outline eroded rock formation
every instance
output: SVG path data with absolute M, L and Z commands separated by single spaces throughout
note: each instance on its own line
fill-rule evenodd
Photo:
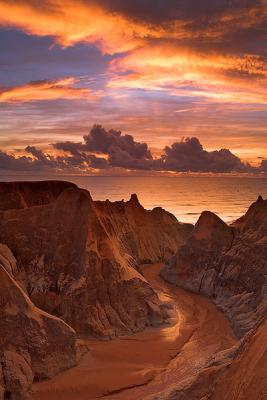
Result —
M 1 382 L 0 399 L 18 399 L 27 398 L 33 381 L 46 378 L 50 378 L 59 372 L 76 364 L 76 336 L 74 330 L 63 321 L 36 308 L 22 289 L 15 281 L 11 274 L 17 271 L 15 257 L 6 246 L 1 244 L 0 247 L 0 299 L 1 303 L 0 312 L 0 370 Z
M 183 242 L 192 226 L 181 224 L 170 214 L 159 208 L 148 212 L 140 205 L 135 195 L 127 202 L 93 202 L 88 192 L 68 183 L 51 182 L 40 183 L 0 183 L 0 206 L 1 212 L 0 241 L 8 245 L 17 258 L 18 266 L 16 277 L 37 306 L 54 315 L 61 317 L 79 333 L 111 337 L 115 335 L 135 332 L 149 325 L 157 325 L 163 322 L 166 316 L 165 310 L 154 291 L 135 268 L 141 262 L 153 262 L 169 256 L 179 244 Z M 12 199 L 8 207 L 8 197 Z
M 231 321 L 237 333 L 241 336 L 256 326 L 266 316 L 267 308 L 267 222 L 267 201 L 260 198 L 250 207 L 245 215 L 230 226 L 226 225 L 219 217 L 209 212 L 203 212 L 186 243 L 179 248 L 176 254 L 169 264 L 163 271 L 163 277 L 169 281 L 190 290 L 213 297 L 216 302 L 225 312 Z
M 175 252 L 178 246 L 182 244 L 194 227 L 190 224 L 184 224 L 178 223 L 175 217 L 160 207 L 155 208 L 150 211 L 145 210 L 143 206 L 139 203 L 137 196 L 133 194 L 128 202 L 121 201 L 113 203 L 109 201 L 101 202 L 95 202 L 95 204 L 101 219 L 106 227 L 109 234 L 112 237 L 118 242 L 124 253 L 130 255 L 134 264 L 151 263 L 168 260 Z
M 265 319 L 257 328 L 246 335 L 237 346 L 226 351 L 219 353 L 212 357 L 208 364 L 199 374 L 195 380 L 188 380 L 188 384 L 181 390 L 172 389 L 167 393 L 163 393 L 161 399 L 168 400 L 265 400 L 267 397 L 267 383 L 266 379 L 267 361 L 267 320 Z M 158 399 L 155 396 L 153 400 Z
M 69 182 L 0 183 L 0 327 L 1 331 L 0 350 L 0 398 L 21 399 L 28 397 L 33 381 L 51 377 L 75 364 L 82 349 L 77 352 L 76 334 L 111 338 L 118 335 L 136 332 L 148 326 L 156 326 L 164 322 L 168 316 L 168 311 L 153 289 L 139 271 L 139 264 L 165 261 L 177 251 L 161 274 L 170 282 L 190 290 L 210 296 L 228 316 L 236 332 L 242 339 L 235 347 L 211 357 L 197 376 L 181 389 L 175 389 L 175 385 L 160 394 L 162 399 L 171 400 L 185 399 L 192 400 L 230 400 L 265 399 L 267 395 L 266 375 L 267 333 L 266 315 L 267 311 L 267 201 L 260 197 L 249 209 L 245 215 L 229 226 L 212 212 L 203 212 L 194 228 L 187 224 L 181 224 L 170 214 L 160 208 L 148 211 L 143 208 L 134 194 L 127 202 L 93 201 L 89 193 Z
M 1 339 L 0 343 L 1 361 L 0 376 L 1 390 L 0 397 L 19 399 L 27 397 L 33 381 L 51 377 L 76 363 L 77 356 L 83 349 L 77 345 L 75 329 L 79 334 L 94 335 L 108 337 L 138 331 L 149 325 L 155 326 L 165 321 L 167 314 L 157 295 L 137 269 L 140 262 L 152 262 L 165 259 L 185 240 L 191 229 L 190 225 L 179 224 L 172 215 L 160 209 L 145 211 L 134 194 L 128 202 L 93 202 L 89 193 L 68 182 L 42 182 L 0 183 L 0 274 L 1 304 L 0 317 Z

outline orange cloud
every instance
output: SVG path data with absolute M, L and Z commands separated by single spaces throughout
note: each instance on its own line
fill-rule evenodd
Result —
M 108 84 L 109 88 L 141 88 L 153 90 L 166 90 L 175 95 L 186 95 L 207 97 L 219 102 L 266 103 L 266 84 L 267 74 L 266 61 L 259 56 L 252 54 L 230 55 L 222 51 L 208 52 L 181 47 L 180 43 L 185 39 L 190 39 L 196 44 L 199 39 L 207 38 L 216 46 L 216 41 L 225 35 L 240 30 L 250 29 L 261 24 L 267 16 L 267 0 L 263 0 L 250 8 L 235 9 L 228 7 L 220 13 L 210 16 L 209 23 L 197 23 L 197 18 L 192 16 L 163 19 L 159 22 L 138 19 L 121 12 L 109 10 L 96 1 L 85 2 L 81 0 L 48 0 L 36 6 L 36 1 L 19 0 L 15 2 L 0 0 L 0 25 L 19 28 L 28 33 L 41 36 L 53 36 L 56 42 L 65 47 L 82 41 L 94 44 L 104 53 L 112 54 L 126 52 L 124 56 L 112 62 L 111 71 L 115 73 Z M 90 96 L 89 90 L 51 82 L 24 86 L 4 91 L 0 94 L 0 101 L 31 101 L 41 98 L 72 98 Z M 252 86 L 250 77 L 254 78 Z M 187 86 L 187 90 L 183 90 L 183 86 Z
M 239 30 L 252 28 L 263 22 L 267 14 L 266 0 L 263 0 L 258 4 L 247 9 L 243 8 L 234 11 L 229 7 L 218 15 L 210 16 L 208 24 L 198 24 L 195 28 L 196 18 L 192 16 L 172 18 L 162 17 L 162 21 L 158 22 L 138 19 L 118 11 L 113 11 L 102 6 L 100 2 L 95 1 L 85 2 L 81 0 L 48 0 L 41 2 L 18 0 L 14 2 L 7 0 L 0 0 L 0 26 L 16 27 L 30 34 L 42 36 L 53 36 L 60 45 L 67 46 L 72 45 L 78 42 L 85 42 L 92 43 L 99 47 L 103 52 L 112 54 L 132 50 L 140 47 L 149 39 L 171 39 L 206 38 L 215 39 L 223 36 L 227 33 Z
M 6 1 L 0 1 L 0 25 L 5 26 L 16 27 L 30 34 L 42 36 L 54 36 L 59 44 L 66 46 L 72 45 L 78 42 L 84 41 L 95 44 L 103 50 L 103 52 L 111 53 L 127 51 L 138 46 L 147 35 L 160 36 L 160 32 L 155 28 L 151 28 L 145 24 L 131 21 L 125 17 L 117 13 L 112 13 L 92 3 L 88 5 L 82 1 L 78 0 L 74 2 L 69 0 L 52 0 L 46 2 L 47 7 L 36 7 L 36 4 L 30 2 L 20 1 L 13 3 Z
M 81 98 L 88 99 L 93 99 L 97 98 L 97 95 L 93 94 L 90 89 L 74 87 L 73 85 L 78 81 L 74 78 L 71 77 L 55 81 L 41 81 L 33 82 L 20 86 L 10 88 L 0 91 L 0 103 L 14 103 L 29 102 L 45 100 L 68 99 L 77 99 Z
M 215 101 L 245 103 L 267 103 L 266 89 L 267 85 L 267 66 L 263 59 L 256 55 L 246 54 L 239 56 L 220 54 L 213 52 L 202 53 L 164 43 L 134 50 L 122 58 L 111 61 L 110 70 L 115 74 L 108 85 L 111 89 L 126 88 L 156 90 L 166 90 L 172 94 L 182 96 L 198 96 L 211 98 Z
M 122 124 L 125 129 L 134 130 L 136 135 L 150 136 L 149 141 L 164 144 L 164 140 L 174 136 L 178 119 L 184 133 L 193 133 L 195 129 L 204 136 L 208 128 L 213 133 L 207 142 L 217 133 L 220 140 L 226 130 L 240 133 L 235 139 L 238 143 L 243 132 L 253 132 L 257 138 L 257 148 L 262 145 L 262 133 L 266 130 L 262 123 L 253 123 L 252 119 L 246 118 L 246 110 L 251 111 L 266 110 L 267 100 L 267 60 L 257 54 L 266 54 L 265 49 L 267 6 L 267 0 L 261 0 L 253 2 L 225 2 L 199 1 L 191 2 L 187 0 L 179 2 L 179 7 L 168 8 L 169 1 L 154 2 L 150 0 L 143 2 L 145 12 L 136 15 L 123 5 L 132 3 L 131 10 L 141 2 L 119 2 L 96 0 L 47 0 L 43 1 L 29 0 L 0 0 L 0 26 L 20 29 L 28 34 L 53 37 L 54 42 L 62 46 L 70 46 L 83 42 L 95 45 L 104 53 L 113 54 L 122 53 L 111 63 L 110 74 L 106 74 L 103 84 L 109 79 L 106 93 L 110 97 L 106 103 L 101 104 L 98 110 L 91 110 L 92 119 L 97 115 L 109 123 L 112 118 L 117 127 Z M 64 81 L 60 80 L 52 82 L 43 81 L 12 88 L 0 89 L 0 102 L 22 102 L 65 98 L 70 99 L 84 98 L 89 99 L 99 96 L 86 88 L 80 88 L 74 78 Z M 152 101 L 145 103 L 131 97 L 131 91 L 127 88 L 163 91 L 171 95 L 168 101 L 183 104 L 177 113 L 166 106 L 162 95 L 162 102 L 157 103 L 155 95 L 152 116 Z M 208 108 L 217 103 L 210 111 L 200 111 L 194 117 L 186 111 L 192 107 L 189 101 L 201 104 Z M 238 113 L 243 110 L 242 120 L 229 121 L 229 116 L 218 118 L 226 109 L 230 112 L 234 110 Z M 71 126 L 64 125 L 65 135 L 75 132 L 81 128 L 75 124 Z M 162 13 L 153 17 L 157 2 L 163 4 Z M 217 123 L 211 126 L 206 123 L 207 116 L 212 114 Z M 81 121 L 81 114 L 85 120 L 88 115 L 79 110 L 75 110 L 78 114 L 77 121 Z M 51 135 L 55 135 L 57 127 L 52 126 Z M 175 115 L 165 118 L 166 110 Z M 121 4 L 116 10 L 112 9 L 112 4 Z M 250 150 L 252 138 L 246 145 Z M 223 11 L 220 7 L 222 3 L 226 4 Z M 12 124 L 11 134 L 16 130 Z M 196 10 L 191 7 L 193 2 L 196 6 Z M 181 9 L 182 2 L 186 13 Z M 151 3 L 151 16 L 148 10 Z M 31 126 L 28 131 L 34 130 Z

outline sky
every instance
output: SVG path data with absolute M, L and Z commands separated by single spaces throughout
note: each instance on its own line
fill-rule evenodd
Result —
M 267 0 L 69 0 L 0 0 L 0 171 L 40 171 L 99 174 L 137 171 L 162 173 L 199 172 L 267 172 Z

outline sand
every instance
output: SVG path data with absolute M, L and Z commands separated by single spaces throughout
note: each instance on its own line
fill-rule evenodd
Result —
M 33 400 L 39 400 L 93 400 L 105 398 L 111 400 L 143 400 L 163 391 L 169 390 L 173 387 L 183 387 L 189 380 L 194 378 L 216 352 L 229 348 L 237 342 L 229 323 L 224 316 L 209 299 L 202 296 L 196 295 L 166 283 L 159 276 L 161 264 L 142 266 L 146 278 L 157 291 L 161 299 L 170 305 L 170 320 L 168 325 L 158 328 L 148 328 L 143 332 L 109 341 L 87 340 L 91 351 L 84 356 L 78 366 L 66 371 L 47 381 L 35 383 L 33 387 Z

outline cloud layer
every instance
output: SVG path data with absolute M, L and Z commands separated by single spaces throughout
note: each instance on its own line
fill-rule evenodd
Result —
M 197 136 L 209 148 L 229 147 L 243 159 L 256 163 L 258 156 L 267 157 L 266 127 L 267 117 L 267 49 L 266 45 L 267 25 L 267 0 L 43 0 L 0 0 L 0 25 L 1 33 L 0 50 L 5 56 L 1 62 L 0 85 L 0 143 L 6 151 L 12 151 L 12 145 L 19 147 L 36 144 L 44 148 L 53 140 L 59 142 L 76 141 L 86 132 L 87 126 L 96 119 L 106 126 L 133 132 L 138 141 L 148 143 L 151 148 L 162 148 L 167 142 L 173 154 L 171 143 L 177 140 L 176 132 L 182 132 L 189 137 Z M 107 162 L 120 168 L 156 168 L 156 164 L 142 145 L 138 147 L 143 154 L 137 157 L 135 150 L 130 153 L 128 139 L 118 139 L 117 145 L 114 134 L 109 149 L 102 161 L 92 160 L 103 165 Z M 215 160 L 228 158 L 229 168 L 242 168 L 223 152 Z M 164 157 L 158 164 L 174 166 L 174 161 Z M 213 169 L 211 160 L 206 157 L 209 169 Z M 89 151 L 83 148 L 84 158 Z
M 151 169 L 153 162 L 151 153 L 146 143 L 140 143 L 135 141 L 132 135 L 124 135 L 120 132 L 112 129 L 107 131 L 101 125 L 95 125 L 88 135 L 84 136 L 84 143 L 77 143 L 67 142 L 57 143 L 53 146 L 59 150 L 67 151 L 74 156 L 84 154 L 84 152 L 89 152 L 98 154 L 102 154 L 108 157 L 108 165 L 112 167 L 117 167 L 133 169 Z M 96 159 L 100 159 L 99 155 Z
M 97 44 L 103 51 L 112 52 L 120 52 L 133 49 L 138 47 L 148 40 L 159 39 L 217 39 L 226 38 L 241 31 L 255 30 L 259 35 L 264 33 L 267 12 L 266 5 L 266 0 L 235 0 L 230 2 L 226 0 L 215 1 L 211 0 L 204 0 L 200 2 L 195 0 L 161 0 L 155 1 L 149 0 L 143 1 L 97 0 L 46 0 L 40 3 L 33 0 L 19 0 L 15 2 L 8 0 L 0 0 L 0 25 L 19 28 L 30 34 L 42 36 L 54 36 L 56 41 L 66 46 L 82 41 Z
M 164 169 L 167 170 L 181 172 L 211 172 L 215 173 L 226 172 L 246 172 L 253 171 L 253 168 L 248 164 L 244 163 L 228 149 L 223 149 L 209 152 L 203 149 L 203 147 L 197 137 L 186 138 L 180 142 L 173 143 L 170 147 L 165 147 L 164 152 L 165 154 L 162 156 Z
M 74 84 L 77 83 L 77 78 L 69 77 L 64 79 L 53 81 L 34 81 L 27 84 L 15 87 L 7 88 L 0 90 L 0 103 L 18 103 L 40 101 L 44 100 L 69 99 L 95 99 L 98 97 L 92 93 L 89 89 L 85 88 L 75 87 Z
M 89 134 L 84 136 L 83 142 L 73 142 L 69 141 L 53 143 L 51 150 L 59 151 L 60 155 L 53 155 L 48 152 L 44 152 L 34 146 L 27 146 L 24 150 L 24 155 L 20 157 L 19 153 L 9 154 L 3 151 L 0 152 L 0 170 L 28 171 L 65 172 L 89 173 L 101 170 L 116 168 L 126 170 L 135 170 L 182 172 L 209 172 L 214 173 L 243 172 L 265 172 L 267 160 L 263 160 L 258 168 L 253 167 L 243 162 L 228 149 L 222 149 L 214 151 L 206 151 L 196 137 L 186 138 L 165 147 L 161 156 L 157 158 L 153 157 L 146 143 L 140 143 L 134 140 L 133 136 L 123 134 L 119 131 L 113 130 L 107 130 L 100 125 L 94 125 Z

